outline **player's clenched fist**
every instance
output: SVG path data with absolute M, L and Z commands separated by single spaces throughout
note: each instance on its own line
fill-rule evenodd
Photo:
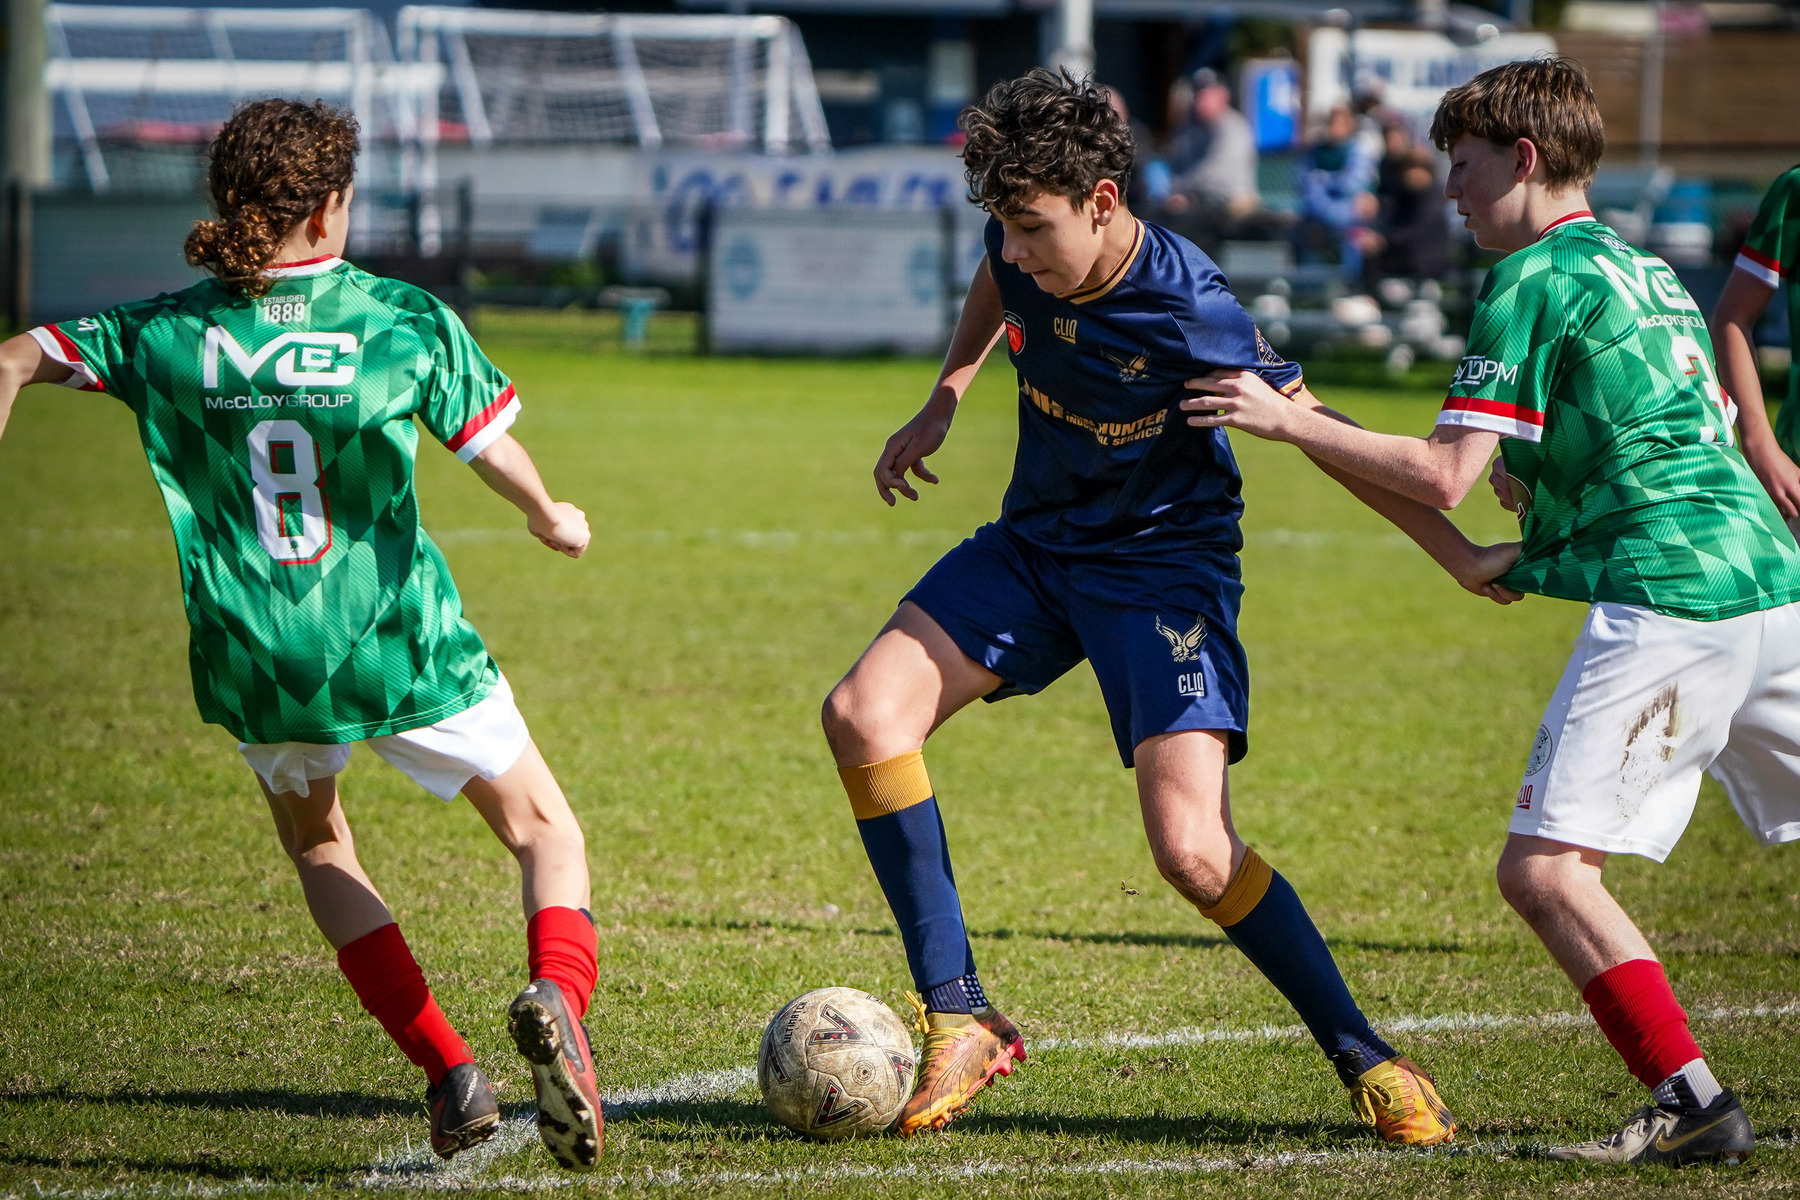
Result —
M 567 502 L 554 502 L 544 516 L 534 516 L 528 520 L 528 530 L 546 546 L 573 558 L 580 558 L 591 541 L 590 529 L 584 511 Z

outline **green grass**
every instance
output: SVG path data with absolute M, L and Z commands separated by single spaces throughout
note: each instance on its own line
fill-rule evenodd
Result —
M 22 400 L 0 451 L 0 1056 L 0 1195 L 334 1192 L 366 1186 L 687 1194 L 1115 1195 L 1769 1194 L 1800 1191 L 1800 1017 L 1704 1018 L 1695 1027 L 1722 1080 L 1743 1094 L 1766 1142 L 1754 1169 L 1614 1172 L 1548 1163 L 1539 1147 L 1617 1125 L 1640 1092 L 1591 1025 L 1574 1020 L 1395 1035 L 1436 1077 L 1463 1124 L 1460 1153 L 1390 1152 L 1360 1132 L 1318 1051 L 1297 1037 L 1105 1048 L 1105 1034 L 1291 1026 L 1294 1016 L 1228 943 L 1157 880 L 1091 674 L 1082 667 L 1040 697 L 969 709 L 935 737 L 930 753 L 983 976 L 1029 1037 L 1090 1043 L 1038 1050 L 945 1136 L 818 1146 L 787 1136 L 742 1085 L 616 1113 L 598 1175 L 560 1176 L 532 1141 L 446 1174 L 424 1169 L 422 1082 L 357 1006 L 310 921 L 232 740 L 193 712 L 170 537 L 127 414 L 107 398 L 37 388 Z M 933 375 L 928 363 L 709 361 L 580 353 L 504 314 L 481 328 L 528 405 L 518 430 L 557 491 L 587 508 L 598 534 L 579 564 L 545 553 L 453 457 L 428 447 L 419 466 L 425 516 L 588 832 L 602 968 L 590 1024 L 604 1084 L 618 1093 L 751 1064 L 766 1015 L 810 986 L 854 984 L 900 1004 L 905 964 L 816 727 L 817 705 L 918 574 L 996 508 L 1012 458 L 1013 399 L 1003 369 L 990 369 L 970 396 L 923 503 L 888 512 L 874 496 L 867 467 Z M 1582 614 L 1576 605 L 1536 600 L 1501 610 L 1469 596 L 1288 449 L 1240 442 L 1248 503 L 1244 635 L 1255 670 L 1253 753 L 1231 778 L 1239 827 L 1301 890 L 1372 1018 L 1578 1013 L 1572 989 L 1497 895 L 1491 872 L 1529 742 Z M 504 1036 L 502 1008 L 524 979 L 514 865 L 465 804 L 439 805 L 366 752 L 353 760 L 343 787 L 364 860 L 398 914 L 445 1007 L 515 1110 L 529 1107 L 530 1082 Z M 1792 852 L 1759 852 L 1710 782 L 1690 831 L 1666 866 L 1621 858 L 1608 879 L 1657 944 L 1690 1011 L 1793 1005 L 1800 996 L 1800 878 Z M 1427 429 L 1435 395 L 1331 391 L 1326 397 L 1383 429 Z M 1505 537 L 1509 518 L 1479 496 L 1457 518 L 1486 537 Z

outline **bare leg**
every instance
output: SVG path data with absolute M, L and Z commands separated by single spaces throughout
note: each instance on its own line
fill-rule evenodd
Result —
M 474 777 L 463 787 L 463 794 L 521 865 L 523 910 L 528 918 L 543 908 L 560 907 L 583 910 L 591 906 L 590 884 L 583 833 L 560 787 L 533 742 L 510 769 L 492 781 Z
M 309 795 L 304 798 L 293 792 L 273 793 L 259 775 L 257 780 L 268 802 L 281 844 L 297 869 L 307 906 L 319 929 L 336 950 L 393 921 L 393 917 L 356 857 L 351 831 L 339 801 L 335 776 L 309 781 Z
M 1142 741 L 1134 750 L 1140 806 L 1153 857 L 1160 873 L 1183 897 L 1202 909 L 1217 905 L 1247 850 L 1231 824 L 1227 775 L 1227 742 L 1223 733 L 1196 730 L 1159 735 Z
M 1656 960 L 1648 943 L 1601 881 L 1606 853 L 1516 832 L 1510 835 L 1496 870 L 1502 895 L 1534 931 L 1579 991 L 1598 975 L 1628 960 Z
M 1001 679 L 967 657 L 935 620 L 911 602 L 903 602 L 862 656 L 828 696 L 822 714 L 824 730 L 838 767 L 867 765 L 920 749 L 932 732 L 956 711 L 1000 686 Z

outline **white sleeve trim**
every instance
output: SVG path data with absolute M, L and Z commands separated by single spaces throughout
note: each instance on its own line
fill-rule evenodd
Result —
M 1746 273 L 1773 289 L 1779 287 L 1781 282 L 1780 274 L 1766 265 L 1753 259 L 1740 251 L 1734 263 L 1735 269 Z
M 28 330 L 29 334 L 47 356 L 54 361 L 71 369 L 72 374 L 59 381 L 57 385 L 79 390 L 103 391 L 105 386 L 93 369 L 77 358 L 72 360 L 51 332 L 46 327 L 40 326 Z
M 521 404 L 516 395 L 499 413 L 476 433 L 456 451 L 457 457 L 465 464 L 469 463 L 502 436 L 516 420 L 521 410 Z
M 1502 436 L 1534 443 L 1541 441 L 1543 429 L 1530 423 L 1492 414 L 1463 410 L 1444 410 L 1439 413 L 1436 424 L 1442 426 L 1459 426 L 1478 429 L 1496 433 Z

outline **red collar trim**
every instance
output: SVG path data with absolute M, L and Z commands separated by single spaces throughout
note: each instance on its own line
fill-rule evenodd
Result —
M 344 259 L 335 255 L 325 255 L 305 260 L 272 264 L 263 269 L 267 275 L 279 277 L 287 275 L 313 275 L 332 270 L 343 263 Z
M 1564 225 L 1579 221 L 1590 221 L 1596 219 L 1592 211 L 1588 210 L 1582 210 L 1566 215 L 1551 223 L 1542 230 L 1536 240 L 1540 241 L 1552 231 Z

